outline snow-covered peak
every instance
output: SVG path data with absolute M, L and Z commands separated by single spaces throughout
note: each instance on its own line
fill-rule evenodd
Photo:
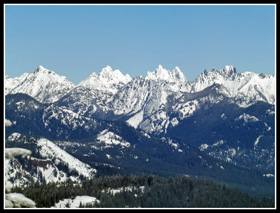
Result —
M 172 74 L 173 78 L 176 79 L 177 79 L 181 82 L 182 82 L 186 83 L 187 81 L 187 80 L 184 75 L 181 71 L 179 67 L 177 66 L 173 69 Z
M 219 84 L 224 86 L 230 90 L 231 91 L 236 91 L 238 87 L 241 82 L 240 81 L 242 74 L 238 73 L 237 72 L 235 67 L 231 66 L 224 66 L 221 70 L 217 70 L 213 68 L 209 73 L 205 69 L 191 84 L 191 92 L 197 92 L 201 91 L 210 86 L 214 84 Z M 250 78 L 250 77 L 246 75 L 246 79 Z
M 46 68 L 41 65 L 40 65 L 31 73 L 29 74 L 33 74 L 35 76 L 40 76 L 44 77 L 46 74 L 46 76 L 50 75 L 54 78 L 62 78 L 66 79 L 66 77 L 64 76 L 60 76 L 53 71 Z
M 37 76 L 42 76 L 46 75 L 46 76 L 50 75 L 54 78 L 62 78 L 66 79 L 66 77 L 64 76 L 60 76 L 53 71 L 46 68 L 41 65 L 40 65 L 31 73 L 29 73 Z
M 190 92 L 198 92 L 214 84 L 219 84 L 224 86 L 229 92 L 229 96 L 237 99 L 240 101 L 239 105 L 245 107 L 257 101 L 264 101 L 274 105 L 275 101 L 275 90 L 276 86 L 275 77 L 271 75 L 258 74 L 251 72 L 238 73 L 233 66 L 226 66 L 219 70 L 213 69 L 209 72 L 205 71 L 203 72 L 191 83 Z
M 179 81 L 181 83 L 186 82 L 186 79 L 184 75 L 179 68 L 180 67 L 175 67 L 173 71 L 171 72 L 168 70 L 164 68 L 163 68 L 160 64 L 156 70 L 152 72 L 148 72 L 146 78 L 150 80 L 159 81 L 157 80 L 162 80 L 170 82 L 177 82 Z
M 236 68 L 231 65 L 226 65 L 228 66 L 224 66 L 220 71 L 220 73 L 225 75 L 230 76 L 237 73 L 236 70 Z
M 43 71 L 48 69 L 45 68 L 41 65 L 40 64 L 37 68 L 37 71 Z
M 104 91 L 108 91 L 114 93 L 117 91 L 117 87 L 125 84 L 132 80 L 132 79 L 128 74 L 124 75 L 117 69 L 118 70 L 113 70 L 110 66 L 106 66 L 98 75 L 94 72 L 85 80 L 81 82 L 78 86 L 88 87 L 88 88 L 100 90 Z
M 118 82 L 126 83 L 133 79 L 127 74 L 125 76 L 121 73 L 120 69 L 119 71 L 118 69 L 113 71 L 113 69 L 108 65 L 104 68 L 103 68 L 99 75 L 100 79 L 108 80 L 109 82 L 120 83 Z
M 170 79 L 171 75 L 170 71 L 165 69 L 160 65 L 158 67 L 155 71 L 151 72 L 148 71 L 147 74 L 147 78 L 151 80 L 164 80 L 168 81 Z
M 108 65 L 105 67 L 104 67 L 100 73 L 100 77 L 101 76 L 105 78 L 110 76 L 113 71 L 113 69 Z
M 14 86 L 9 92 L 13 94 L 18 93 L 22 93 L 30 95 L 36 99 L 41 102 L 53 102 L 57 100 L 68 92 L 75 87 L 73 83 L 69 82 L 65 76 L 61 76 L 57 74 L 53 71 L 47 69 L 40 65 L 37 69 L 30 73 L 20 77 L 21 80 L 17 82 Z M 9 79 L 4 81 L 9 82 Z
M 13 78 L 12 78 L 7 75 L 5 75 L 5 79 L 4 83 L 5 87 L 5 94 L 6 96 L 9 92 L 10 94 L 10 91 L 22 82 L 23 82 L 28 75 L 28 73 L 25 73 L 19 77 Z

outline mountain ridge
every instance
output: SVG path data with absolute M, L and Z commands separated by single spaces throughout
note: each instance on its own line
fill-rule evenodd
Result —
M 257 74 L 250 72 L 238 73 L 235 67 L 227 65 L 220 70 L 213 69 L 209 72 L 205 71 L 198 75 L 194 81 L 188 81 L 178 66 L 171 71 L 168 70 L 159 65 L 154 72 L 147 72 L 147 76 L 143 78 L 148 80 L 165 82 L 170 85 L 170 89 L 175 92 L 179 91 L 184 92 L 198 92 L 214 84 L 215 83 L 224 85 L 229 91 L 229 96 L 240 102 L 239 105 L 245 107 L 249 106 L 251 102 L 261 100 L 275 105 L 276 80 L 274 75 Z M 9 93 L 25 93 L 30 95 L 42 102 L 55 102 L 72 90 L 78 87 L 83 87 L 100 91 L 116 94 L 120 88 L 124 87 L 130 82 L 140 77 L 131 78 L 128 74 L 123 75 L 120 70 L 113 70 L 108 64 L 98 75 L 94 72 L 86 79 L 75 85 L 67 80 L 66 77 L 57 75 L 56 73 L 39 65 L 37 69 L 28 74 L 24 74 L 18 78 L 11 78 L 5 75 L 5 95 Z M 44 91 L 44 87 L 48 87 L 48 90 L 52 89 L 52 92 L 48 92 Z M 56 97 L 50 97 L 50 93 L 54 96 Z M 40 77 L 39 73 L 44 75 Z M 51 79 L 55 79 L 52 83 Z

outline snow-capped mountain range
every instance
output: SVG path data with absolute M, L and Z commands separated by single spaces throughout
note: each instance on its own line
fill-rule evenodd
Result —
M 25 73 L 18 78 L 11 78 L 6 75 L 5 78 L 5 94 L 25 93 L 33 97 L 40 102 L 54 102 L 58 100 L 68 92 L 78 87 L 90 88 L 91 89 L 115 94 L 121 90 L 128 84 L 134 84 L 141 79 L 144 79 L 151 84 L 150 82 L 156 82 L 156 84 L 169 84 L 165 86 L 171 91 L 176 92 L 186 92 L 191 93 L 198 92 L 214 84 L 219 84 L 224 86 L 226 95 L 235 99 L 240 106 L 247 107 L 257 101 L 264 101 L 274 105 L 275 101 L 275 95 L 276 85 L 275 76 L 273 75 L 256 74 L 252 72 L 238 73 L 233 66 L 226 66 L 219 70 L 213 69 L 209 72 L 205 71 L 200 74 L 193 82 L 188 82 L 184 75 L 178 67 L 176 67 L 171 71 L 165 69 L 160 65 L 154 72 L 147 72 L 147 77 L 144 78 L 141 76 L 132 79 L 128 74 L 124 75 L 118 70 L 113 70 L 110 66 L 106 66 L 98 75 L 94 72 L 86 79 L 81 82 L 76 86 L 72 83 L 68 81 L 66 77 L 57 75 L 56 73 L 41 66 L 29 74 Z
M 146 77 L 140 76 L 132 78 L 128 75 L 124 75 L 118 70 L 114 70 L 109 66 L 103 68 L 99 74 L 93 73 L 85 80 L 75 85 L 63 77 L 41 66 L 29 74 L 25 73 L 18 78 L 5 77 L 5 121 L 6 145 L 13 147 L 20 144 L 21 148 L 25 147 L 22 137 L 40 137 L 32 142 L 36 155 L 31 155 L 30 159 L 44 166 L 39 174 L 50 181 L 65 180 L 69 178 L 64 170 L 75 171 L 77 179 L 95 174 L 99 165 L 106 165 L 112 169 L 133 168 L 136 164 L 141 171 L 156 171 L 168 169 L 170 173 L 190 173 L 199 174 L 201 169 L 212 175 L 224 170 L 225 174 L 232 170 L 241 171 L 235 167 L 231 168 L 220 162 L 225 162 L 246 168 L 257 169 L 273 174 L 275 163 L 275 120 L 276 80 L 274 75 L 257 74 L 250 72 L 238 73 L 233 66 L 226 66 L 219 70 L 204 71 L 193 81 L 188 81 L 179 68 L 175 67 L 172 71 L 165 69 L 161 65 L 152 72 L 148 72 Z M 6 168 L 11 169 L 11 164 L 17 165 L 24 177 L 31 178 L 32 174 L 24 169 L 20 163 L 12 157 L 15 150 L 8 150 Z M 7 171 L 11 178 L 16 175 L 11 170 Z M 33 182 L 39 178 L 38 173 L 34 174 Z M 61 163 L 68 168 L 61 170 Z M 19 139 L 13 137 L 18 134 L 22 135 Z M 20 151 L 30 153 L 26 150 L 16 150 L 16 153 Z
M 73 112 L 78 116 L 82 115 L 88 118 L 93 118 L 111 120 L 121 120 L 126 122 L 135 128 L 139 128 L 149 133 L 159 134 L 166 133 L 169 127 L 177 125 L 182 120 L 191 116 L 207 102 L 216 104 L 227 98 L 228 102 L 237 104 L 239 107 L 246 108 L 260 101 L 275 105 L 276 89 L 275 76 L 271 75 L 256 74 L 251 72 L 237 73 L 236 69 L 232 66 L 226 66 L 219 70 L 212 69 L 210 72 L 204 71 L 192 82 L 188 82 L 183 74 L 177 66 L 171 71 L 165 69 L 160 65 L 154 72 L 148 72 L 146 77 L 139 76 L 133 79 L 128 75 L 124 75 L 118 70 L 113 70 L 110 66 L 104 67 L 99 74 L 93 73 L 85 80 L 75 86 L 64 77 L 62 77 L 47 69 L 41 66 L 29 74 L 24 74 L 18 78 L 12 79 L 5 75 L 5 94 L 25 93 L 42 103 L 55 103 L 56 105 Z M 214 85 L 221 85 L 214 88 L 216 92 L 213 98 L 213 93 L 199 98 L 198 96 L 205 90 Z M 178 117 L 171 117 L 176 114 Z

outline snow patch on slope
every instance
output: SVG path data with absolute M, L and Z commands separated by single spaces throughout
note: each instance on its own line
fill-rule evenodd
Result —
M 119 145 L 123 148 L 126 147 L 130 147 L 130 143 L 126 141 L 120 136 L 106 129 L 99 133 L 97 137 L 97 143 L 105 144 L 105 147 L 103 148 L 109 148 L 113 146 L 111 145 Z
M 234 120 L 236 121 L 243 120 L 244 123 L 242 124 L 245 125 L 247 123 L 252 123 L 257 122 L 260 120 L 254 116 L 248 115 L 250 114 L 243 113 L 243 114 L 239 116 L 239 117 Z
M 138 126 L 143 120 L 144 111 L 142 110 L 126 121 L 128 124 L 136 129 Z
M 95 197 L 87 196 L 77 196 L 73 199 L 69 198 L 62 200 L 61 200 L 52 207 L 50 208 L 79 208 L 80 204 L 83 204 L 81 205 L 86 206 L 88 204 L 92 205 L 96 202 L 97 203 L 101 202 Z
M 57 162 L 62 162 L 66 164 L 70 170 L 72 170 L 76 171 L 81 175 L 87 178 L 92 178 L 92 174 L 96 173 L 96 170 L 91 168 L 88 164 L 86 164 L 75 158 L 57 146 L 52 142 L 46 139 L 41 138 L 38 142 L 38 146 L 41 147 L 40 153 L 43 157 L 51 159 L 56 158 Z
M 258 145 L 260 138 L 264 136 L 262 135 L 260 135 L 256 140 L 254 143 L 254 148 Z

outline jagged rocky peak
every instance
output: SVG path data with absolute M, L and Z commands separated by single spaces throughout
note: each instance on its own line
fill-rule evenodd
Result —
M 208 75 L 210 73 L 215 73 L 220 72 L 214 68 L 213 68 L 208 72 L 206 68 L 201 74 L 202 75 Z
M 67 81 L 66 85 L 67 84 L 72 84 L 72 83 L 68 81 L 66 76 L 61 76 L 56 73 L 53 71 L 46 68 L 41 65 L 39 65 L 36 70 L 35 70 L 29 74 L 29 77 L 33 76 L 35 78 L 41 78 L 45 79 L 45 81 L 62 81 Z
M 103 68 L 99 75 L 100 78 L 106 79 L 110 81 L 114 81 L 126 83 L 131 80 L 131 77 L 127 74 L 124 76 L 121 71 L 117 69 L 113 71 L 113 69 L 108 65 L 104 68 Z
M 100 77 L 104 78 L 108 78 L 108 80 L 111 76 L 112 77 L 114 71 L 113 70 L 108 64 L 107 66 L 103 68 L 99 75 Z
M 157 69 L 156 67 L 156 70 L 152 72 L 147 71 L 147 78 L 153 80 L 169 80 L 171 76 L 171 75 L 170 71 L 163 68 L 162 65 L 159 65 Z
M 98 75 L 94 72 L 85 80 L 81 82 L 81 84 L 90 81 L 94 81 L 92 82 L 99 81 L 105 83 L 120 83 L 118 82 L 126 83 L 133 79 L 128 75 L 129 74 L 123 75 L 121 71 L 117 69 L 118 70 L 114 70 L 108 65 L 105 67 L 104 67 Z
M 222 68 L 223 69 L 218 70 L 214 68 L 212 68 L 209 72 L 205 69 L 199 76 L 205 76 L 214 75 L 212 74 L 217 75 L 221 75 L 225 77 L 227 76 L 231 76 L 238 73 L 237 72 L 237 71 L 235 67 L 231 65 L 227 65 Z
M 187 82 L 187 80 L 183 73 L 181 71 L 179 67 L 177 66 L 173 69 L 172 74 L 175 79 L 177 79 L 182 82 Z
M 116 86 L 117 87 L 121 85 L 125 84 L 132 80 L 132 78 L 127 74 L 128 75 L 123 75 L 120 70 L 113 70 L 109 65 L 105 67 L 104 67 L 98 75 L 94 72 L 86 79 L 79 84 L 78 86 L 86 87 L 99 90 L 111 92 L 115 93 L 117 90 Z
M 49 77 L 45 80 L 49 80 L 52 79 L 56 81 L 58 80 L 59 81 L 67 81 L 67 84 L 72 84 L 72 83 L 68 81 L 66 76 L 61 76 L 59 75 L 55 72 L 46 68 L 41 65 L 40 64 L 37 68 L 37 69 L 30 73 L 30 75 L 31 77 L 34 73 L 34 77 L 35 76 L 37 77 L 41 75 L 42 76 L 46 76 L 46 77 L 48 76 Z
M 46 69 L 41 65 L 40 64 L 37 68 L 37 71 L 41 71 Z
M 211 76 L 211 79 L 218 79 L 223 78 L 227 79 L 228 77 L 232 77 L 238 75 L 238 74 L 235 67 L 231 65 L 226 65 L 228 66 L 224 66 L 222 69 L 218 70 L 214 68 L 212 68 L 209 72 L 205 69 L 197 78 L 197 80 L 207 78 Z
M 220 73 L 225 75 L 229 75 L 229 76 L 237 73 L 236 68 L 231 65 L 226 65 L 228 66 L 224 66 L 220 71 Z
M 45 79 L 46 82 L 50 81 L 51 82 L 55 82 L 60 84 L 64 84 L 68 86 L 74 87 L 74 84 L 72 82 L 68 81 L 67 77 L 65 76 L 58 75 L 57 73 L 44 67 L 41 65 L 39 65 L 36 70 L 35 70 L 28 75 L 29 78 L 33 76 L 35 78 L 42 79 L 40 78 Z
M 109 73 L 113 72 L 113 68 L 112 70 L 111 66 L 107 65 L 108 66 L 104 67 L 100 73 L 100 74 L 105 73 Z
M 55 74 L 54 72 L 48 69 L 47 69 L 41 65 L 39 65 L 35 71 L 34 69 L 34 73 L 38 73 L 38 72 L 42 73 Z
M 186 82 L 186 79 L 184 75 L 179 68 L 179 67 L 176 66 L 171 72 L 168 70 L 162 67 L 160 64 L 156 70 L 152 72 L 148 72 L 147 75 L 147 79 L 158 81 L 156 80 L 162 80 L 170 82 L 178 82 L 178 81 L 182 82 Z

